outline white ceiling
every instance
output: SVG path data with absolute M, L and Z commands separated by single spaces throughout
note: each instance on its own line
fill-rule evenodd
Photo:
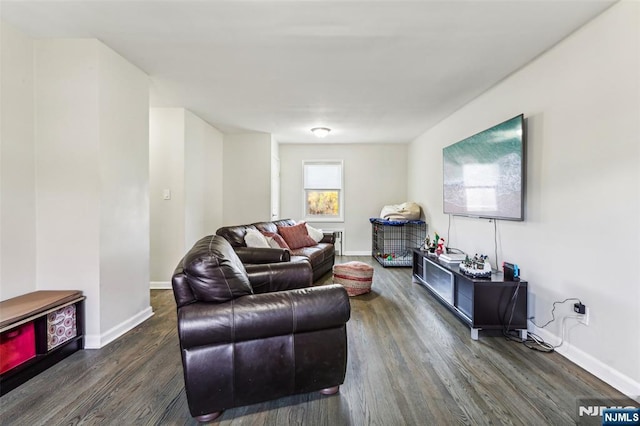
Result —
M 152 0 L 130 1 L 0 1 L 0 17 L 33 37 L 90 37 L 99 39 L 151 76 L 151 106 L 185 107 L 225 133 L 268 132 L 282 143 L 317 142 L 308 129 L 319 125 L 333 129 L 323 143 L 400 143 L 410 141 L 466 103 L 524 65 L 610 6 L 614 1 L 582 0 L 351 1 L 347 0 L 321 1 L 292 0 L 180 1 Z

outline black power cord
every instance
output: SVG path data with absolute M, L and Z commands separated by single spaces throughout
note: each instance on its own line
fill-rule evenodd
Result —
M 554 346 L 546 342 L 539 336 L 534 333 L 527 331 L 527 339 L 521 339 L 514 330 L 510 330 L 512 320 L 515 307 L 515 303 L 520 285 L 519 283 L 511 299 L 512 305 L 511 316 L 508 324 L 503 330 L 504 337 L 508 340 L 524 344 L 527 348 L 541 352 L 546 353 L 554 352 L 557 347 L 561 346 L 564 340 L 564 331 L 561 343 L 558 345 Z M 533 317 L 526 319 L 539 328 L 544 328 L 556 319 L 554 312 L 557 304 L 562 304 L 572 300 L 582 303 L 580 299 L 574 298 L 568 298 L 562 301 L 557 301 L 553 303 L 552 314 L 552 319 L 540 327 L 533 321 Z M 508 305 L 503 318 L 503 324 L 508 309 Z
M 454 247 L 446 246 L 446 252 L 449 253 L 460 254 L 464 254 L 466 253 L 462 250 Z M 445 241 L 445 242 L 449 243 L 449 237 L 451 225 L 451 219 L 452 215 L 448 215 L 448 222 L 447 237 Z
M 503 327 L 503 336 L 508 340 L 523 344 L 530 349 L 545 353 L 549 353 L 554 352 L 555 348 L 559 347 L 564 340 L 564 331 L 561 344 L 554 346 L 546 342 L 539 336 L 534 333 L 527 331 L 527 337 L 523 340 L 516 331 L 511 329 L 511 326 L 516 306 L 517 298 L 521 285 L 520 281 L 515 289 L 510 301 L 511 306 L 511 310 L 508 323 L 506 320 L 506 316 L 509 309 L 508 303 L 503 315 L 502 323 L 507 325 Z M 538 328 L 544 328 L 555 320 L 555 309 L 557 304 L 562 304 L 572 300 L 582 303 L 580 299 L 574 298 L 568 298 L 562 301 L 554 301 L 551 313 L 553 318 L 543 325 L 539 326 L 533 321 L 533 317 L 526 319 Z M 499 272 L 498 261 L 497 222 L 497 219 L 490 219 L 494 224 L 494 252 L 496 265 L 495 270 Z M 447 252 L 452 253 L 460 253 L 464 254 L 463 250 L 451 247 L 447 247 Z M 451 225 L 451 215 L 448 215 L 447 242 L 449 242 L 449 237 Z
M 552 316 L 552 319 L 548 321 L 548 322 L 541 326 L 540 326 L 533 321 L 533 317 L 527 319 L 532 323 L 532 324 L 539 328 L 544 328 L 556 319 L 555 316 L 554 312 L 557 304 L 562 304 L 567 302 L 568 301 L 577 301 L 581 303 L 582 303 L 580 299 L 576 298 L 568 298 L 561 301 L 557 301 L 553 303 L 553 307 L 551 312 Z
M 545 352 L 552 352 L 554 348 L 549 348 L 539 344 L 537 339 L 541 340 L 536 336 L 529 332 L 527 332 L 527 339 L 521 339 L 517 332 L 511 329 L 511 326 L 515 310 L 518 294 L 522 284 L 519 281 L 512 295 L 509 303 L 511 304 L 511 310 L 508 322 L 506 320 L 506 316 L 509 310 L 509 305 L 508 303 L 503 315 L 503 319 L 502 323 L 506 324 L 503 328 L 503 336 L 508 340 L 523 344 L 530 349 Z M 537 342 L 542 348 L 535 346 Z

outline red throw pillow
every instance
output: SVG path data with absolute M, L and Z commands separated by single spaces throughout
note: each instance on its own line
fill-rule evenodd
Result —
M 281 235 L 271 232 L 261 231 L 264 236 L 268 238 L 272 238 L 278 245 L 281 248 L 286 249 L 290 249 L 286 242 Z
M 291 249 L 298 249 L 298 248 L 314 246 L 317 244 L 309 235 L 305 223 L 301 223 L 291 226 L 283 226 L 285 227 L 278 226 L 278 232 L 283 238 L 287 244 Z

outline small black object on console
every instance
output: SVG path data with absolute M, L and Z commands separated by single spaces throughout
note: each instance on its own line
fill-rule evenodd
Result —
M 507 281 L 519 281 L 520 272 L 517 264 L 507 263 L 509 262 L 503 262 L 503 267 L 504 279 Z

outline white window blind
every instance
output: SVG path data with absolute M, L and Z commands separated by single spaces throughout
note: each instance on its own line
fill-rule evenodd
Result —
M 343 221 L 343 162 L 340 160 L 332 161 L 323 160 L 319 161 L 303 161 L 303 188 L 304 198 L 303 217 L 309 221 L 324 222 L 331 221 L 329 222 Z
M 304 189 L 342 189 L 342 164 L 336 163 L 308 163 L 304 165 Z

